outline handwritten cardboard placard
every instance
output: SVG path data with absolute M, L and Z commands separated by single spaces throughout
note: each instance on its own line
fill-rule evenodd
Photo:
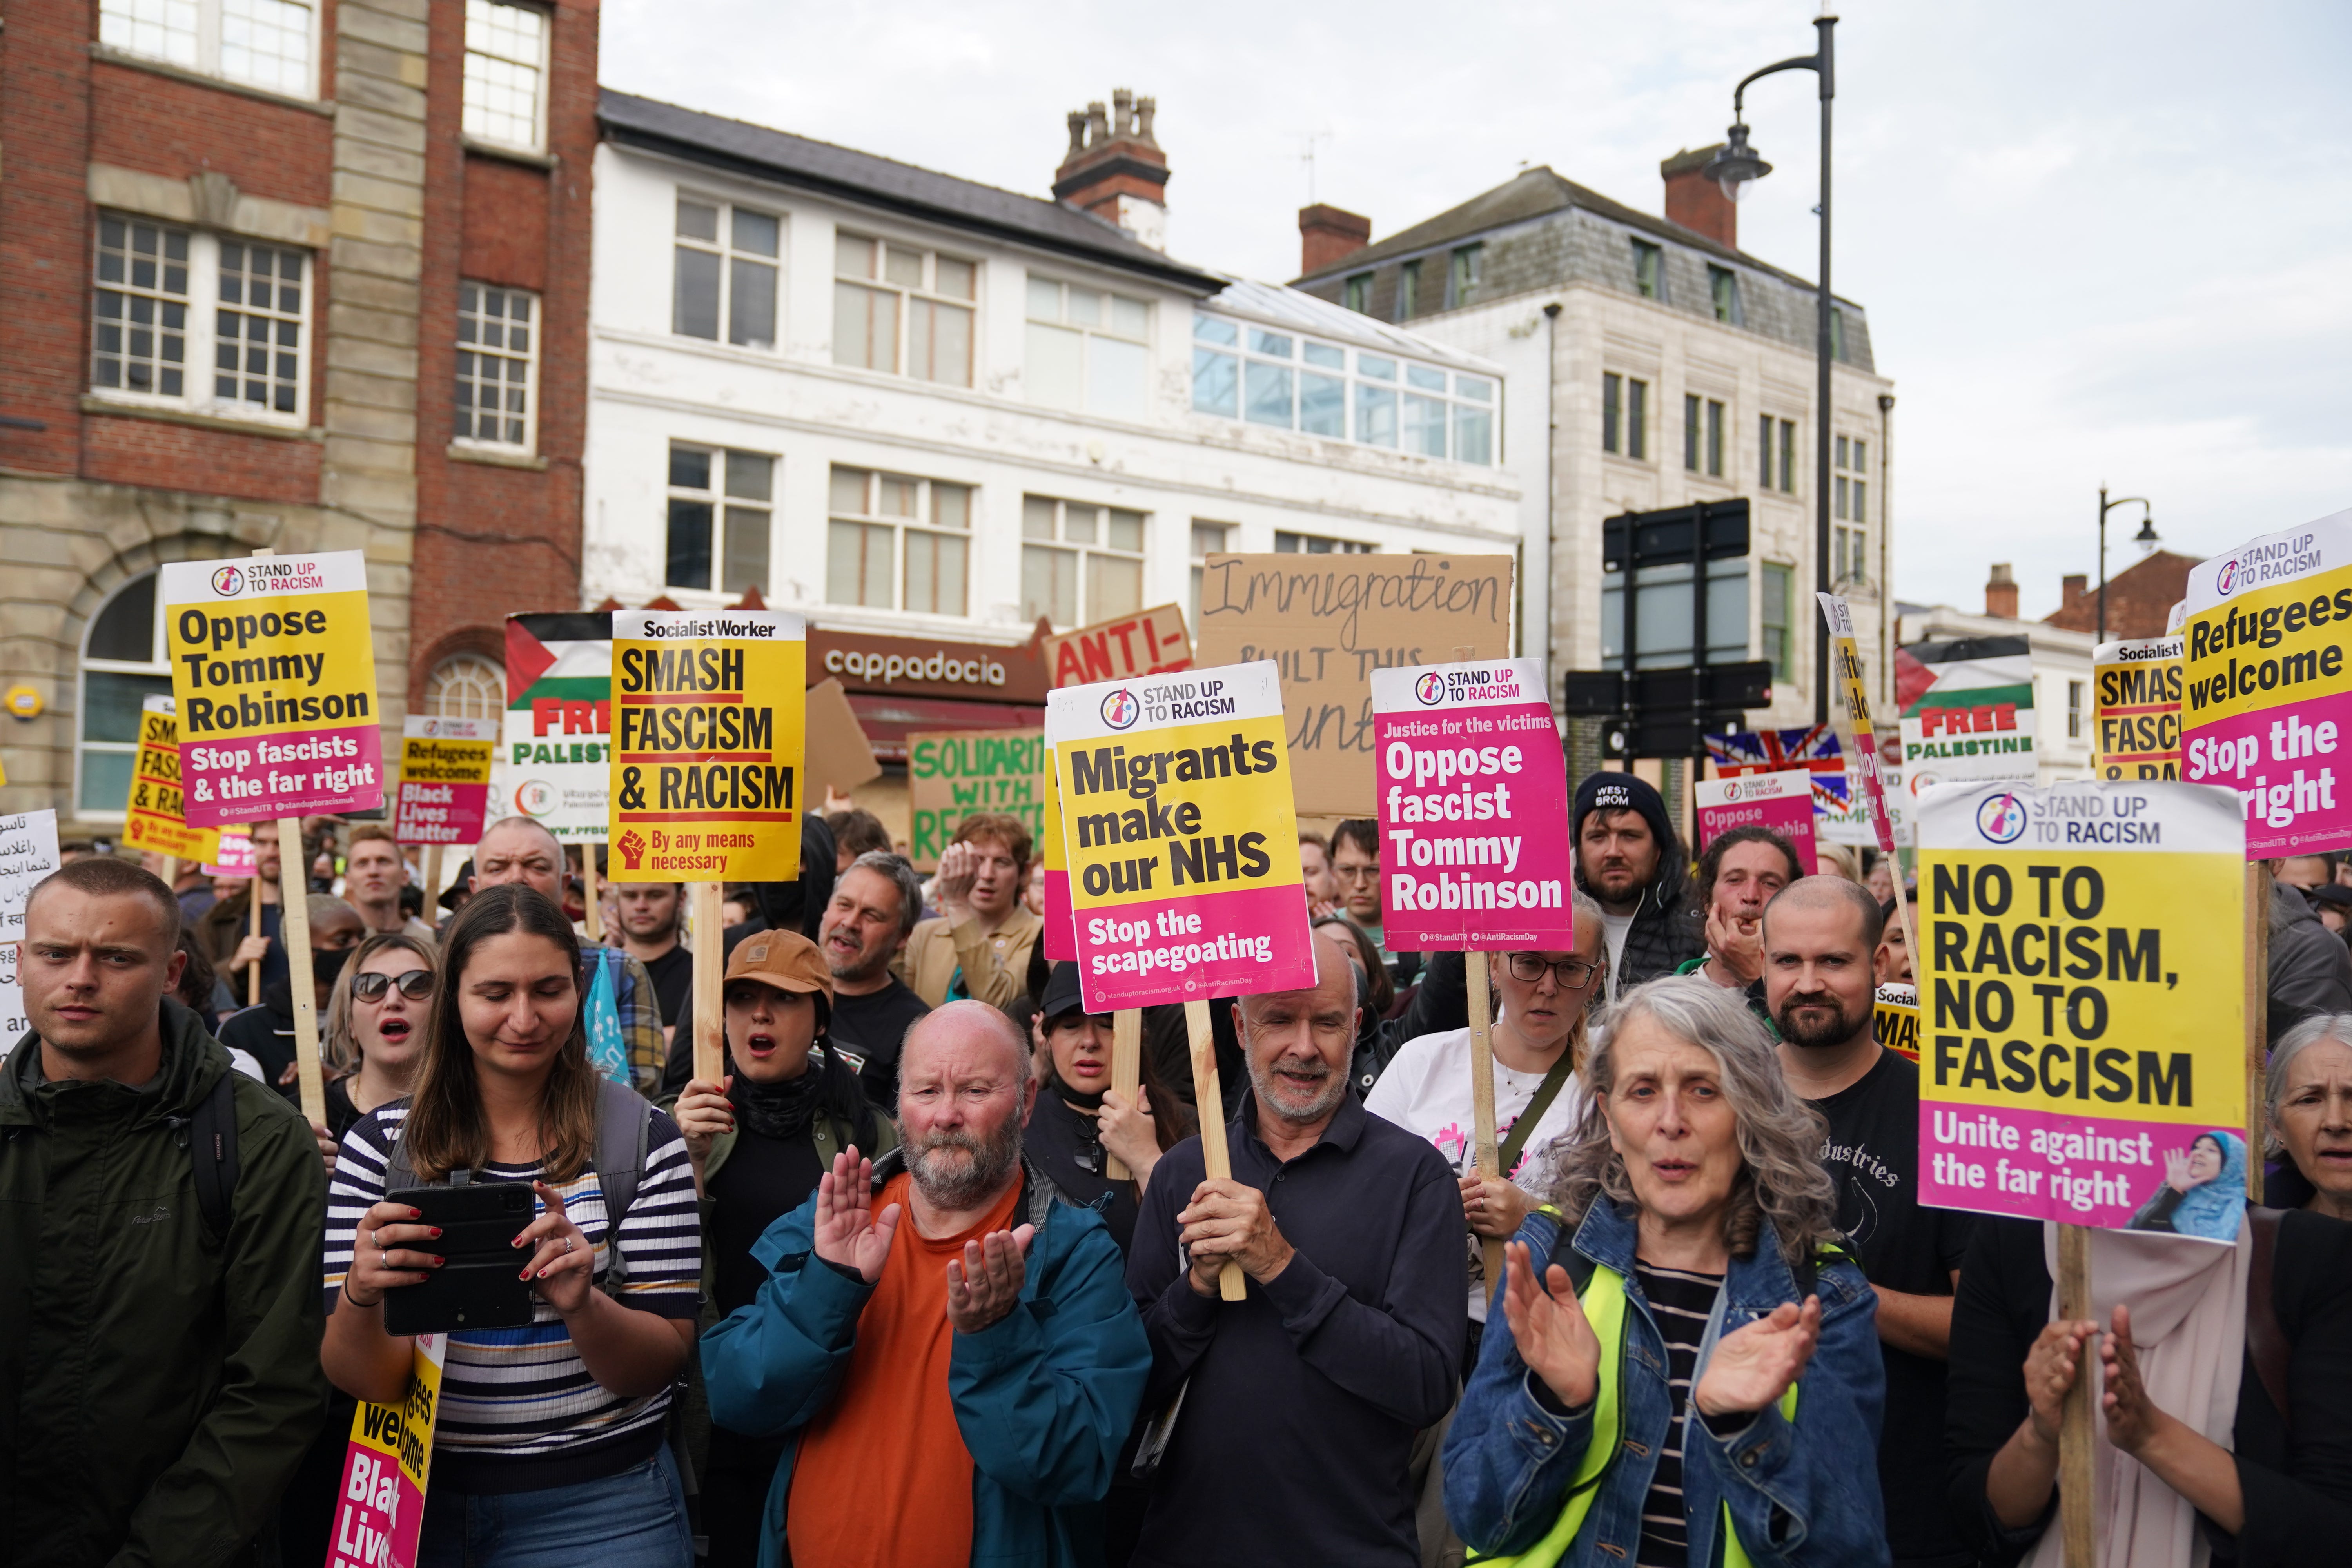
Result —
M 25 933 L 25 910 L 32 889 L 59 866 L 56 811 L 45 810 L 0 816 L 0 1031 L 10 1043 L 22 1038 L 29 1028 L 17 974 L 19 944 Z
M 919 870 L 931 870 L 964 818 L 976 813 L 1006 813 L 1019 817 L 1036 841 L 1042 839 L 1046 827 L 1043 784 L 1045 766 L 1043 729 L 917 732 L 908 737 L 908 774 L 910 807 L 910 860 Z
M 1181 607 L 1171 604 L 1045 637 L 1043 649 L 1050 683 L 1055 688 L 1181 670 L 1192 667 L 1192 650 Z

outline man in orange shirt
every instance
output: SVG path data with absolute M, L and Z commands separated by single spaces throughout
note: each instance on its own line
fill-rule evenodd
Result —
M 978 1561 L 1058 1567 L 1100 1561 L 1100 1502 L 1139 1402 L 1150 1356 L 1117 1247 L 1097 1215 L 1068 1203 L 1021 1153 L 1022 1129 L 1034 1094 L 1027 1042 L 998 1009 L 962 1001 L 930 1013 L 910 1030 L 900 1062 L 900 1146 L 877 1163 L 844 1150 L 808 1202 L 772 1226 L 752 1250 L 771 1274 L 757 1299 L 705 1334 L 701 1357 L 714 1419 L 730 1432 L 796 1438 L 776 1471 L 762 1535 L 761 1563 L 779 1562 L 787 1543 L 795 1568 L 961 1568 Z

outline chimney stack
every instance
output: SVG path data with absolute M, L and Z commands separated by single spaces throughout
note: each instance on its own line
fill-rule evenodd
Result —
M 1099 100 L 1067 116 L 1070 143 L 1055 176 L 1052 193 L 1058 201 L 1108 220 L 1152 248 L 1165 250 L 1167 160 L 1154 136 L 1156 100 L 1123 88 L 1115 90 L 1108 111 Z
M 2088 596 L 2088 579 L 2086 574 L 2065 574 L 2062 579 L 2062 609 L 2073 609 Z
M 2018 617 L 2019 590 L 2013 577 L 2011 563 L 1992 564 L 1985 589 L 1986 615 L 1991 617 L 2013 619 Z
M 1369 245 L 1371 226 L 1370 218 L 1320 203 L 1299 209 L 1298 223 L 1302 239 L 1301 276 L 1312 275 L 1333 266 Z
M 1725 144 L 1717 143 L 1696 151 L 1685 150 L 1663 161 L 1660 166 L 1664 184 L 1664 216 L 1671 221 L 1735 249 L 1737 246 L 1736 206 L 1704 169 Z

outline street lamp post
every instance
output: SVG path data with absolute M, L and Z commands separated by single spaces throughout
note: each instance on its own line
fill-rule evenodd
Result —
M 2099 493 L 2097 621 L 2096 643 L 2105 643 L 2107 624 L 2106 517 L 2111 509 L 2137 503 L 2145 509 L 2143 523 L 2133 542 L 2151 546 L 2158 542 L 2158 537 L 2153 528 L 2151 505 L 2145 498 L 2128 497 L 2109 500 L 2105 487 L 2102 486 Z
M 1771 168 L 1748 144 L 1748 128 L 1741 120 L 1745 88 L 1762 78 L 1786 70 L 1809 69 L 1817 73 L 1821 110 L 1820 159 L 1820 246 L 1817 334 L 1818 389 L 1816 427 L 1815 581 L 1818 593 L 1831 592 L 1832 384 L 1833 308 L 1831 289 L 1832 234 L 1832 111 L 1834 94 L 1833 15 L 1817 17 L 1818 48 L 1814 55 L 1786 59 L 1749 74 L 1735 88 L 1735 122 L 1728 130 L 1727 145 L 1707 165 L 1706 174 L 1716 179 L 1728 199 L 1738 202 L 1748 183 L 1769 174 Z M 1815 612 L 1815 722 L 1829 722 L 1831 689 L 1827 621 Z

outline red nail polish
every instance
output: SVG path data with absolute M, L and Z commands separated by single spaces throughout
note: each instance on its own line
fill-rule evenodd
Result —
M 421 1210 L 412 1206 L 408 1211 L 409 1218 L 422 1218 Z
M 519 1273 L 519 1279 L 528 1280 L 532 1278 L 531 1271 L 527 1268 Z
M 439 1238 L 444 1233 L 440 1227 L 429 1227 L 429 1234 L 432 1238 Z

